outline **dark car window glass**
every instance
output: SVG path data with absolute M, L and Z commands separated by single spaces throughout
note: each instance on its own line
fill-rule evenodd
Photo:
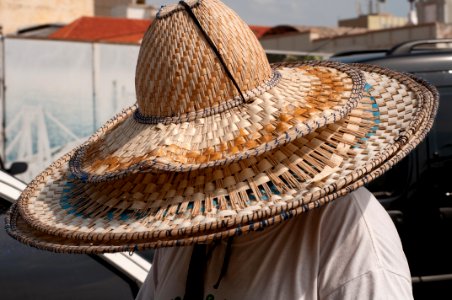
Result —
M 448 157 L 452 156 L 452 127 L 451 123 L 452 113 L 452 77 L 450 82 L 451 86 L 447 87 L 438 87 L 440 94 L 440 108 L 437 115 L 435 122 L 434 130 L 433 131 L 435 135 L 434 145 L 431 145 L 433 151 L 433 155 L 441 157 Z

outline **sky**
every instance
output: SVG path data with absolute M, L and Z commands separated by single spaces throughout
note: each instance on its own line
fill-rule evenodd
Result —
M 357 16 L 357 8 L 359 3 L 364 13 L 368 13 L 368 6 L 369 0 L 223 0 L 224 3 L 232 8 L 250 25 L 282 25 L 284 24 L 297 25 L 336 26 L 339 19 L 353 18 Z M 386 0 L 386 3 L 380 5 L 382 12 L 390 13 L 394 15 L 407 17 L 409 6 L 408 0 Z M 147 3 L 151 4 L 157 7 L 167 4 L 172 4 L 178 2 L 177 0 L 147 0 Z

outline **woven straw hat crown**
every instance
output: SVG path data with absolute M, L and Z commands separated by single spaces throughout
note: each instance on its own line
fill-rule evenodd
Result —
M 227 101 L 239 96 L 239 92 L 227 75 L 217 56 L 201 33 L 199 29 L 181 4 L 162 7 L 155 21 L 143 38 L 138 60 L 136 72 L 136 89 L 138 106 L 142 115 L 146 116 L 171 117 L 216 107 Z M 185 1 L 191 8 L 202 27 L 215 45 L 229 70 L 240 88 L 244 93 L 261 85 L 270 79 L 272 71 L 265 54 L 257 39 L 247 24 L 242 21 L 233 11 L 217 0 Z

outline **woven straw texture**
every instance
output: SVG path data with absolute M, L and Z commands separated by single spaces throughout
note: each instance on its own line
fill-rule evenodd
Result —
M 242 99 L 218 58 L 185 10 L 178 4 L 163 9 L 144 36 L 138 59 L 136 78 L 137 105 L 129 108 L 102 127 L 83 147 L 77 150 L 70 162 L 72 174 L 85 181 L 96 182 L 114 179 L 136 172 L 154 169 L 169 171 L 185 171 L 227 164 L 247 157 L 260 155 L 290 141 L 308 134 L 319 127 L 332 123 L 348 114 L 357 104 L 364 82 L 360 73 L 346 66 L 333 63 L 325 64 L 296 64 L 271 67 L 259 42 L 249 27 L 231 10 L 217 0 L 191 1 L 193 12 L 221 55 L 244 96 Z
M 182 115 L 220 106 L 227 100 L 233 99 L 239 95 L 237 90 L 227 76 L 218 59 L 185 10 L 180 9 L 178 4 L 171 12 L 161 13 L 159 18 L 154 22 L 143 38 L 138 59 L 139 63 L 136 69 L 136 81 L 137 100 L 141 113 L 146 116 L 170 117 Z M 193 5 L 193 11 L 204 29 L 215 44 L 241 89 L 245 91 L 251 91 L 269 81 L 273 75 L 265 54 L 259 42 L 247 24 L 242 21 L 232 10 L 218 0 L 200 1 L 198 5 Z
M 200 118 L 191 122 L 151 125 L 138 122 L 132 117 L 136 110 L 136 106 L 127 109 L 108 123 L 96 133 L 86 145 L 79 149 L 71 162 L 72 170 L 75 175 L 88 181 L 102 181 L 139 171 L 154 169 L 184 171 L 221 165 L 233 162 L 249 156 L 256 156 L 303 136 L 322 126 L 332 123 L 346 115 L 356 106 L 362 90 L 363 80 L 360 73 L 346 66 L 333 63 L 320 63 L 304 64 L 299 63 L 278 66 L 277 70 L 282 75 L 278 85 L 258 97 L 253 97 L 253 102 L 204 118 Z
M 375 67 L 354 65 L 361 70 L 367 83 L 363 89 L 363 96 L 355 107 L 344 118 L 257 156 L 250 157 L 221 166 L 209 167 L 183 172 L 164 171 L 156 169 L 152 172 L 132 174 L 110 182 L 82 183 L 69 171 L 68 162 L 73 152 L 57 161 L 33 181 L 23 194 L 7 220 L 7 230 L 14 237 L 27 244 L 44 249 L 61 252 L 88 253 L 110 252 L 209 242 L 275 224 L 344 195 L 379 176 L 410 152 L 425 136 L 432 125 L 438 103 L 438 93 L 425 82 L 406 75 Z

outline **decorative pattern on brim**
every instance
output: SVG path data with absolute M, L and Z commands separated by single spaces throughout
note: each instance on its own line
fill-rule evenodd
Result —
M 85 184 L 71 177 L 66 165 L 70 154 L 57 161 L 33 181 L 21 197 L 17 207 L 13 208 L 7 222 L 7 230 L 14 237 L 30 245 L 52 251 L 86 253 L 110 252 L 209 242 L 229 236 L 242 234 L 281 222 L 304 211 L 317 207 L 348 193 L 382 174 L 406 155 L 421 141 L 432 126 L 438 103 L 438 95 L 434 88 L 422 81 L 406 75 L 375 67 L 357 65 L 363 71 L 367 82 L 364 94 L 357 107 L 341 120 L 264 154 L 221 167 L 207 168 L 185 173 L 167 172 L 134 174 L 110 183 L 91 183 Z
M 257 156 L 304 136 L 323 126 L 333 123 L 347 115 L 358 103 L 364 82 L 361 73 L 345 65 L 331 62 L 307 62 L 274 65 L 274 70 L 282 75 L 277 84 L 264 92 L 258 93 L 252 101 L 219 113 L 192 121 L 153 125 L 137 122 L 133 117 L 136 107 L 129 108 L 114 118 L 98 131 L 87 143 L 77 150 L 70 162 L 71 173 L 86 182 L 97 182 L 116 179 L 135 172 L 154 170 L 177 171 L 181 172 L 228 164 L 253 156 Z

